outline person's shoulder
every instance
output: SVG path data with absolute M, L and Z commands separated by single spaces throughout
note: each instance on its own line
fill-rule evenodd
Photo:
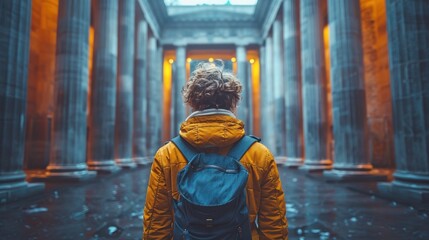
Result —
M 167 163 L 170 158 L 171 152 L 173 151 L 174 145 L 171 141 L 168 141 L 156 151 L 155 156 L 155 161 L 159 161 L 163 165 L 167 164 Z
M 264 155 L 267 159 L 268 161 L 270 158 L 274 158 L 271 152 L 268 147 L 263 144 L 260 142 L 255 142 L 251 148 L 255 153 Z
M 167 156 L 171 154 L 171 153 L 176 147 L 172 141 L 167 141 L 158 149 L 155 155 L 155 157 L 160 156 L 158 157 Z
M 270 150 L 265 145 L 260 142 L 255 142 L 249 149 L 245 156 L 247 155 L 248 157 L 248 161 L 250 161 L 250 163 L 255 165 L 261 167 L 265 168 L 268 164 L 269 166 L 270 161 L 274 161 L 274 158 Z
M 157 151 L 155 155 L 155 159 L 159 161 L 163 166 L 169 166 L 172 164 L 178 164 L 187 163 L 185 158 L 183 156 L 180 151 L 177 147 L 172 141 L 169 141 L 164 143 L 164 145 L 160 147 Z
M 265 145 L 260 142 L 256 142 L 252 145 L 251 149 L 252 147 L 254 150 L 267 153 L 267 152 L 270 153 L 270 150 Z

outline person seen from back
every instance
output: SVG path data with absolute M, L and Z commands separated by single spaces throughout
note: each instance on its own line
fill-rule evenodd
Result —
M 245 136 L 244 123 L 236 117 L 236 112 L 242 90 L 242 86 L 238 79 L 231 73 L 224 71 L 222 66 L 218 66 L 213 63 L 200 63 L 184 87 L 182 93 L 185 103 L 191 107 L 193 111 L 181 125 L 179 136 L 195 149 L 201 152 L 226 155 L 235 143 Z M 285 199 L 277 167 L 272 154 L 267 147 L 257 141 L 248 149 L 239 162 L 248 171 L 248 177 L 245 192 L 252 239 L 288 239 L 288 223 L 286 218 Z M 144 209 L 144 226 L 143 239 L 173 239 L 174 218 L 173 201 L 179 200 L 180 196 L 177 185 L 177 174 L 189 163 L 174 143 L 170 142 L 160 148 L 155 155 L 150 175 L 147 191 L 146 201 Z

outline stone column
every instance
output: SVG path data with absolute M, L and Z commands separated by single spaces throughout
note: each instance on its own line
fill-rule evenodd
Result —
M 136 53 L 134 61 L 134 105 L 134 112 L 133 149 L 133 153 L 134 161 L 140 165 L 145 165 L 148 163 L 146 135 L 147 127 L 147 78 L 147 65 L 148 25 L 146 21 L 140 20 L 137 26 L 136 41 L 135 43 Z
M 159 90 L 158 73 L 160 73 L 159 67 L 161 68 L 160 64 L 158 61 L 157 41 L 154 36 L 150 36 L 148 43 L 149 58 L 148 69 L 148 77 L 149 75 L 148 84 L 148 123 L 147 139 L 148 147 L 148 155 L 150 156 L 151 160 L 159 147 L 159 138 L 158 125 L 161 120 L 162 111 L 159 107 L 160 96 L 162 94 Z
M 286 123 L 285 136 L 286 157 L 285 165 L 291 167 L 297 167 L 303 164 L 302 114 L 301 107 L 301 81 L 300 42 L 299 15 L 299 0 L 285 0 L 283 4 L 283 30 L 284 52 L 284 63 L 285 89 L 285 125 Z
M 87 124 L 88 65 L 88 53 L 89 45 L 88 40 L 89 34 L 90 12 L 90 2 L 85 0 L 67 1 L 69 0 L 60 0 L 59 7 L 57 34 L 56 65 L 55 74 L 55 96 L 52 149 L 50 161 L 45 175 L 38 175 L 32 176 L 32 180 L 37 181 L 41 180 L 48 181 L 64 180 L 65 181 L 80 181 L 94 178 L 97 172 L 87 171 L 86 158 Z
M 174 104 L 173 111 L 172 119 L 173 123 L 173 127 L 171 130 L 171 136 L 177 136 L 179 132 L 181 123 L 186 119 L 186 108 L 184 103 L 182 97 L 181 91 L 186 82 L 186 46 L 178 46 L 176 50 L 176 61 L 174 75 L 172 103 Z
M 118 39 L 117 33 L 118 27 L 118 2 L 115 0 L 95 0 L 94 5 L 94 52 L 93 56 L 92 81 L 90 101 L 91 111 L 89 117 L 88 169 L 95 170 L 101 173 L 111 173 L 119 170 L 114 159 L 114 140 L 115 118 L 116 94 L 117 57 Z
M 242 85 L 241 99 L 239 103 L 237 108 L 238 118 L 244 122 L 245 129 L 246 133 L 250 133 L 250 127 L 249 129 L 250 124 L 249 111 L 250 111 L 249 106 L 249 102 L 251 97 L 251 93 L 248 84 L 249 80 L 247 76 L 247 61 L 246 50 L 245 46 L 236 46 L 237 72 L 237 77 L 240 81 Z
M 162 138 L 163 127 L 166 124 L 163 116 L 164 108 L 164 89 L 163 66 L 163 48 L 158 39 L 157 43 L 156 58 L 155 64 L 156 64 L 156 84 L 155 83 L 156 88 L 155 92 L 157 93 L 155 101 L 157 111 L 159 111 L 156 115 L 157 119 L 156 124 L 156 129 L 155 142 L 154 140 L 155 146 L 155 151 L 163 145 Z
M 267 101 L 268 97 L 267 97 L 265 89 L 266 85 L 266 49 L 265 45 L 261 45 L 260 50 L 259 48 L 260 66 L 260 127 L 260 132 L 262 140 L 265 144 L 265 139 L 268 138 L 267 133 L 267 126 L 266 121 L 268 120 L 267 115 Z
M 305 149 L 305 164 L 302 169 L 308 171 L 317 171 L 331 169 L 332 162 L 328 157 L 329 144 L 328 143 L 328 128 L 326 90 L 326 75 L 323 36 L 323 29 L 324 21 L 322 15 L 322 7 L 323 1 L 317 0 L 301 0 L 300 5 L 301 47 L 302 94 L 303 100 L 303 121 Z
M 266 135 L 264 143 L 269 149 L 275 155 L 275 143 L 276 139 L 275 134 L 277 133 L 275 129 L 274 122 L 274 100 L 273 93 L 274 89 L 273 82 L 273 57 L 272 59 L 273 53 L 273 40 L 271 36 L 266 38 L 265 49 L 265 83 L 261 84 L 261 86 L 264 91 L 265 96 L 266 100 L 263 107 L 265 110 L 264 119 L 263 123 L 266 127 Z
M 379 188 L 383 193 L 388 194 L 395 198 L 400 198 L 422 202 L 429 202 L 429 106 L 429 29 L 429 1 L 422 0 L 418 1 L 392 0 L 386 1 L 389 56 L 393 110 L 396 169 L 393 182 L 389 184 L 380 184 Z
M 176 60 L 172 64 L 170 64 L 171 70 L 171 80 L 170 99 L 170 106 L 169 111 L 170 117 L 170 121 L 169 128 L 170 126 L 169 138 L 173 138 L 178 135 L 180 124 L 181 123 L 177 123 L 175 115 L 176 113 L 176 105 L 178 100 L 181 100 L 176 98 L 178 95 L 176 87 L 177 77 L 178 77 Z M 161 133 L 166 135 L 168 134 L 166 133 Z M 164 63 L 163 64 L 163 70 L 164 68 Z M 176 54 L 177 56 L 177 51 Z M 164 58 L 163 61 L 164 62 Z
M 28 195 L 43 190 L 44 184 L 28 184 L 25 180 L 26 176 L 23 171 L 23 167 L 25 128 L 25 116 L 27 85 L 29 52 L 30 40 L 31 0 L 16 1 L 12 0 L 1 1 L 0 14 L 2 17 L 0 24 L 0 114 L 0 202 L 5 203 Z
M 246 61 L 246 77 L 247 81 L 246 82 L 246 86 L 248 90 L 247 92 L 249 93 L 247 98 L 248 104 L 248 114 L 247 119 L 248 117 L 247 130 L 246 128 L 247 134 L 255 135 L 254 134 L 254 106 L 254 97 L 255 99 L 253 88 L 254 88 L 253 83 L 252 67 L 255 62 L 255 58 L 252 63 L 248 61 Z
M 119 3 L 118 24 L 119 22 L 118 31 L 119 38 L 118 45 L 118 59 L 117 86 L 116 109 L 115 136 L 115 159 L 118 165 L 125 168 L 132 168 L 136 166 L 135 162 L 133 160 L 132 148 L 133 146 L 133 78 L 134 47 L 135 17 L 135 0 L 122 0 L 117 3 Z
M 275 150 L 276 158 L 277 162 L 285 162 L 285 96 L 284 88 L 283 67 L 283 58 L 282 35 L 282 22 L 278 19 L 274 21 L 272 29 L 273 33 L 273 64 L 272 62 L 273 70 L 273 78 L 272 78 L 274 90 L 273 92 L 274 96 L 274 117 L 275 139 L 275 144 L 276 148 Z
M 27 86 L 26 125 L 24 159 L 24 168 L 31 171 L 36 170 L 45 170 L 49 163 L 50 154 L 52 123 L 54 102 L 55 66 L 56 36 L 57 30 L 58 8 L 59 0 L 33 0 L 31 12 L 32 16 L 31 20 L 30 41 L 30 51 Z
M 365 180 L 381 178 L 383 181 L 383 175 L 378 175 L 375 171 L 371 171 L 372 166 L 367 155 L 366 126 L 366 109 L 364 79 L 362 41 L 360 18 L 360 7 L 359 0 L 328 0 L 329 24 L 330 41 L 329 41 L 331 73 L 333 114 L 333 132 L 335 141 L 334 150 L 335 158 L 334 169 L 323 173 L 327 179 L 334 180 Z

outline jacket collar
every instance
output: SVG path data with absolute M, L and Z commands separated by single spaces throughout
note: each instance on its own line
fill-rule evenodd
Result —
M 243 137 L 245 133 L 244 128 L 244 123 L 235 117 L 233 113 L 229 111 L 220 109 L 209 109 L 201 111 L 195 112 L 188 117 L 186 121 L 182 123 L 180 130 L 180 136 L 184 138 L 189 143 L 198 149 L 219 148 L 230 146 Z
M 212 108 L 208 109 L 207 109 L 199 111 L 195 111 L 190 114 L 185 121 L 188 121 L 190 118 L 198 116 L 202 116 L 217 115 L 227 115 L 231 117 L 236 118 L 236 116 L 230 111 L 225 109 L 221 109 Z

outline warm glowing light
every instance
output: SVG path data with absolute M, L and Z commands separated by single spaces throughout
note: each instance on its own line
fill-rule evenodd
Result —
M 172 63 L 173 65 L 174 61 L 173 59 L 169 59 L 168 61 L 171 65 Z
M 249 61 L 252 65 L 255 61 L 253 58 L 249 60 Z
M 189 63 L 193 60 L 191 58 L 187 58 L 187 62 Z
M 232 57 L 231 60 L 231 62 L 235 63 L 236 62 L 236 58 L 234 57 Z
M 209 62 L 213 62 L 214 60 L 211 56 L 208 60 Z

